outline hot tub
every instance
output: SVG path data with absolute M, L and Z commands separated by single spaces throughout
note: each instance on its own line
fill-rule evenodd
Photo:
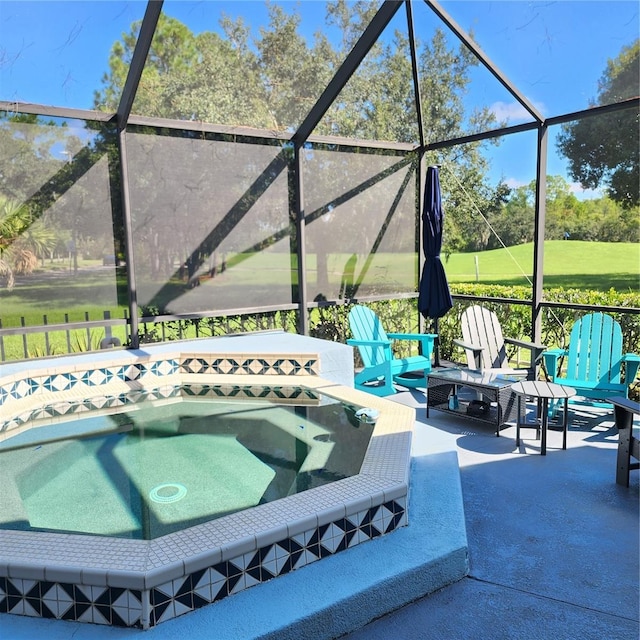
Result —
M 141 628 L 147 628 L 168 620 L 395 530 L 407 524 L 407 501 L 411 437 L 415 417 L 414 410 L 353 389 L 352 349 L 343 345 L 278 332 L 256 336 L 201 340 L 152 346 L 136 351 L 114 351 L 4 366 L 0 384 L 0 438 L 5 440 L 25 432 L 46 406 L 51 421 L 68 419 L 69 414 L 99 410 L 101 401 L 117 402 L 133 394 L 182 385 L 247 386 L 280 387 L 315 390 L 354 405 L 369 408 L 378 417 L 358 474 L 149 540 L 38 531 L 0 530 L 0 612 Z

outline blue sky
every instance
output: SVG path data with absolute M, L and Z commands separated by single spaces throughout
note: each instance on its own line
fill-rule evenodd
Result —
M 637 0 L 580 0 L 535 2 L 496 0 L 442 0 L 442 6 L 464 30 L 472 29 L 476 40 L 492 62 L 547 116 L 584 109 L 597 94 L 598 83 L 608 59 L 616 57 L 622 46 L 637 40 L 640 31 Z M 101 88 L 101 76 L 107 69 L 110 49 L 134 21 L 142 18 L 146 5 L 142 0 L 125 1 L 115 0 L 61 2 L 21 0 L 17 2 L 0 0 L 0 100 L 14 100 L 69 107 L 92 108 L 93 90 Z M 216 28 L 221 9 L 233 16 L 244 15 L 247 23 L 255 27 L 266 21 L 266 9 L 263 1 L 238 2 L 165 0 L 164 12 L 184 22 L 195 32 Z M 512 186 L 527 183 L 536 175 L 530 148 L 535 134 L 508 137 L 493 154 L 493 180 L 503 178 Z M 468 98 L 472 104 L 486 105 L 513 124 L 520 122 L 521 108 L 484 68 L 475 72 Z M 302 0 L 298 7 L 302 16 L 301 32 L 309 38 L 316 29 L 324 29 L 325 2 L 316 0 Z M 415 2 L 414 11 L 418 33 L 424 32 L 426 37 L 437 20 L 423 3 Z M 555 175 L 566 175 L 566 160 L 558 158 L 551 140 L 548 173 Z M 405 15 L 400 10 L 391 26 Z

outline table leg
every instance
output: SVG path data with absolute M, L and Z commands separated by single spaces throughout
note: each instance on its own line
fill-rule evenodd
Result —
M 521 402 L 522 396 L 519 394 L 517 400 L 518 404 L 517 408 L 516 429 L 516 447 L 520 446 L 520 434 L 521 416 L 522 418 L 521 409 Z
M 541 434 L 541 455 L 546 455 L 547 436 L 548 416 L 548 401 L 547 397 L 542 399 Z
M 567 439 L 568 421 L 568 398 L 564 398 L 564 406 L 563 437 L 563 449 L 566 450 Z
M 491 402 L 495 401 L 496 405 L 496 418 L 497 422 L 496 427 L 496 436 L 499 437 L 500 435 L 500 427 L 503 422 L 503 414 L 500 395 L 500 391 L 498 388 L 495 392 L 495 400 L 493 400 L 490 395 L 490 400 L 489 404 L 491 405 Z

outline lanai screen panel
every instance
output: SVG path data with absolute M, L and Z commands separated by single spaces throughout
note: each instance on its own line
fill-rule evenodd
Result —
M 103 89 L 107 83 L 112 47 L 131 29 L 131 25 L 142 20 L 147 2 L 130 2 L 126 0 L 111 0 L 107 2 L 56 0 L 2 0 L 0 7 L 0 100 L 4 100 L 72 108 L 113 111 L 119 100 L 124 83 L 112 85 L 109 100 L 105 99 Z M 128 69 L 129 57 L 121 69 L 123 81 Z M 103 94 L 97 97 L 96 90 Z
M 614 289 L 623 296 L 628 292 L 637 293 L 640 289 L 639 267 L 640 263 L 640 234 L 638 201 L 640 185 L 638 177 L 638 159 L 640 152 L 639 110 L 635 108 L 585 118 L 548 128 L 550 135 L 566 142 L 575 162 L 567 161 L 569 167 L 576 171 L 578 180 L 570 185 L 555 178 L 547 183 L 547 202 L 545 222 L 544 297 L 551 300 L 573 302 L 576 290 L 592 291 L 592 302 L 596 302 L 595 292 Z M 605 176 L 596 189 L 597 173 L 604 170 Z M 619 162 L 614 168 L 605 168 L 605 162 Z
M 369 296 L 416 292 L 418 267 L 416 245 L 416 186 L 415 167 L 412 156 L 391 155 L 378 151 L 373 153 L 316 149 L 307 149 L 304 155 L 303 173 L 304 189 L 307 294 L 310 300 L 333 300 Z
M 282 147 L 186 137 L 135 133 L 127 136 L 128 160 L 138 303 L 143 313 L 179 314 L 288 304 L 292 301 L 291 234 L 288 199 L 287 158 Z
M 353 15 L 357 5 L 350 0 L 337 6 L 335 2 L 284 0 L 218 0 L 214 1 L 165 0 L 138 91 L 131 112 L 140 115 L 265 129 L 282 132 L 294 131 L 299 127 L 368 23 Z M 342 27 L 342 21 L 346 22 L 347 34 Z M 371 7 L 381 4 L 378 0 Z
M 551 2 L 536 0 L 525 2 L 518 0 L 440 0 L 441 6 L 464 31 L 473 34 L 473 39 L 488 58 L 521 93 L 547 118 L 588 108 L 593 104 L 609 104 L 638 94 L 632 89 L 604 95 L 600 93 L 600 81 L 609 63 L 613 61 L 628 47 L 633 46 L 640 36 L 640 23 L 638 19 L 638 3 L 625 0 L 562 0 Z M 485 104 L 498 118 L 512 124 L 525 120 L 523 110 L 513 99 L 506 102 L 497 102 Z M 465 99 L 466 107 L 482 103 L 473 83 Z
M 42 118 L 5 113 L 0 114 L 0 257 L 0 320 L 4 328 L 22 325 L 49 324 L 102 319 L 106 310 L 114 317 L 123 315 L 119 309 L 118 282 L 127 282 L 124 267 L 118 270 L 121 276 L 118 281 L 116 262 L 120 247 L 114 235 L 114 217 L 119 215 L 119 202 L 112 203 L 109 167 L 110 150 L 114 139 L 107 128 L 92 124 L 90 129 L 83 120 Z M 105 334 L 101 327 L 79 335 L 51 332 L 47 337 L 48 347 L 43 334 L 26 337 L 26 351 L 12 352 L 11 336 L 3 340 L 8 359 L 96 348 Z M 126 305 L 126 294 L 120 298 Z
M 530 300 L 532 291 L 535 219 L 536 131 L 526 131 L 499 137 L 487 142 L 471 142 L 427 153 L 424 165 L 440 164 L 440 181 L 444 219 L 442 254 L 443 263 L 450 285 L 513 286 L 522 287 Z M 490 164 L 479 156 L 481 146 L 492 154 L 494 160 Z M 487 181 L 495 181 L 495 186 L 488 186 Z

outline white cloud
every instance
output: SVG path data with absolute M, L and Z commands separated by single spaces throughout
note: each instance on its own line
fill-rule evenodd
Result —
M 528 183 L 522 181 L 512 177 L 504 180 L 504 182 L 508 187 L 512 189 L 516 189 L 523 186 L 526 186 Z
M 489 111 L 496 117 L 498 121 L 506 121 L 512 124 L 516 122 L 528 121 L 532 120 L 532 116 L 520 103 L 514 102 L 509 103 L 498 101 L 489 106 Z M 539 111 L 544 112 L 544 106 L 537 104 L 535 106 Z
M 585 189 L 578 183 L 573 182 L 569 184 L 569 191 L 575 195 L 578 199 L 583 200 L 603 198 L 605 192 L 601 189 Z

